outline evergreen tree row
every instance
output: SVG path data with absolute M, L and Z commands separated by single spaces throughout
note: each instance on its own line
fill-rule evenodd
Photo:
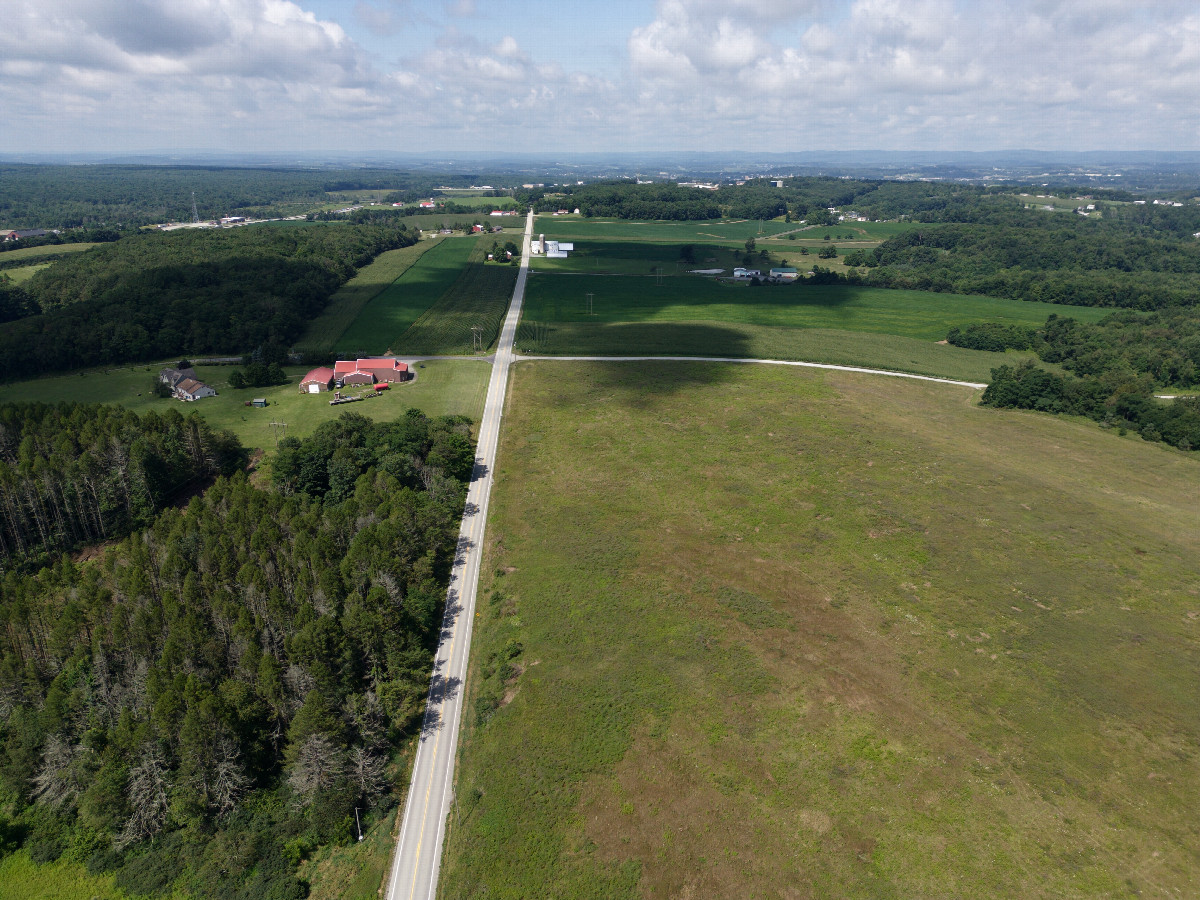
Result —
M 146 525 L 166 505 L 186 491 L 220 474 L 231 474 L 243 461 L 243 452 L 231 432 L 216 432 L 196 413 L 185 418 L 176 410 L 139 416 L 120 407 L 71 404 L 16 404 L 0 406 L 0 571 L 44 559 L 47 555 L 91 543 L 125 537 L 132 529 Z

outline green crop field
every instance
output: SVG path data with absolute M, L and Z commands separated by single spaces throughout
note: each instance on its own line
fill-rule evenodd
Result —
M 857 286 L 768 285 L 761 287 L 724 283 L 698 276 L 663 277 L 661 285 L 652 277 L 538 274 L 530 276 L 523 315 L 530 320 L 548 322 L 644 323 L 696 321 L 821 328 L 894 334 L 931 340 L 943 339 L 950 327 L 975 322 L 998 322 L 1029 325 L 1042 324 L 1051 312 L 1091 322 L 1110 314 L 1111 310 L 919 291 L 894 290 Z M 593 316 L 587 314 L 586 293 L 593 293 Z
M 1096 322 L 1110 310 L 1024 302 L 993 298 L 851 286 L 780 285 L 759 287 L 725 284 L 698 276 L 646 277 L 539 273 L 530 277 L 516 347 L 522 353 L 561 355 L 686 355 L 773 358 L 873 367 L 980 382 L 989 380 L 991 368 L 1033 355 L 986 353 L 939 344 L 951 327 L 975 322 L 1001 322 L 1030 325 L 1042 324 L 1050 313 Z M 586 293 L 592 292 L 594 316 L 587 316 Z
M 877 377 L 746 365 L 535 362 L 515 366 L 493 494 L 456 789 L 440 889 L 443 897 L 587 897 L 1069 898 L 1200 895 L 1200 728 L 1194 687 L 1200 682 L 1200 465 L 1194 457 L 1076 420 L 979 408 L 975 390 Z
M 402 335 L 392 341 L 393 349 L 399 354 L 418 355 L 470 354 L 476 350 L 475 332 L 478 336 L 478 349 L 485 352 L 496 343 L 511 298 L 518 271 L 516 266 L 486 262 L 486 255 L 492 242 L 480 238 L 459 277 L 440 299 L 414 322 Z
M 331 407 L 328 392 L 315 395 L 298 393 L 298 383 L 308 367 L 286 367 L 291 383 L 275 387 L 234 390 L 227 385 L 232 367 L 196 367 L 198 377 L 218 390 L 218 396 L 188 403 L 154 397 L 151 385 L 161 365 L 135 367 L 61 376 L 0 385 L 0 403 L 27 401 L 55 403 L 60 401 L 117 403 L 138 412 L 175 409 L 184 414 L 199 413 L 215 427 L 234 431 L 245 447 L 273 449 L 276 432 L 270 422 L 287 422 L 286 435 L 302 437 L 312 432 L 316 426 L 349 410 L 383 421 L 399 416 L 411 406 L 431 415 L 465 414 L 477 423 L 481 418 L 491 366 L 483 361 L 434 360 L 419 364 L 414 381 L 396 386 L 374 398 L 362 402 Z M 245 407 L 244 401 L 263 397 L 270 404 L 264 408 Z
M 1038 361 L 1032 351 L 999 353 L 975 351 L 903 336 L 813 328 L 792 328 L 724 323 L 607 324 L 565 323 L 549 324 L 523 320 L 516 337 L 516 352 L 531 355 L 664 356 L 708 356 L 805 361 L 826 364 L 860 366 L 981 383 L 989 382 L 991 369 L 1004 364 L 1015 365 L 1026 359 Z M 1057 368 L 1041 362 L 1042 368 Z
M 369 300 L 360 313 L 334 344 L 334 350 L 343 355 L 363 355 L 384 353 L 389 344 L 402 334 L 446 293 L 459 277 L 479 238 L 456 237 L 444 239 L 431 249 L 389 286 Z
M 319 354 L 329 352 L 362 311 L 368 302 L 383 291 L 412 266 L 427 250 L 436 245 L 436 241 L 420 241 L 412 246 L 384 252 L 362 269 L 335 293 L 322 313 L 310 323 L 306 333 L 296 344 L 300 350 Z
M 563 216 L 540 215 L 536 217 L 533 234 L 546 234 L 548 240 L 562 240 L 615 239 L 645 241 L 663 241 L 679 243 L 743 242 L 749 238 L 762 239 L 774 233 L 791 230 L 799 226 L 779 219 L 759 221 L 755 220 L 727 219 L 711 221 L 689 221 L 685 222 L 657 221 L 640 222 L 602 218 L 585 218 L 573 215 Z

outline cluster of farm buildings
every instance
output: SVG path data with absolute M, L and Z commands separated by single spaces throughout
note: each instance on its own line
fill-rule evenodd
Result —
M 318 367 L 307 373 L 301 381 L 299 389 L 303 393 L 318 393 L 348 386 L 400 383 L 410 379 L 413 375 L 407 364 L 393 358 L 370 358 L 353 360 L 338 360 L 332 367 Z
M 190 402 L 217 395 L 217 391 L 210 386 L 197 379 L 194 369 L 187 367 L 182 368 L 168 367 L 161 370 L 159 374 L 159 380 L 170 388 L 172 397 L 181 401 Z
M 556 240 L 547 241 L 544 234 L 540 234 L 537 239 L 531 241 L 531 253 L 535 255 L 543 255 L 547 258 L 567 258 L 570 252 L 574 250 L 574 244 L 570 242 L 554 241 Z

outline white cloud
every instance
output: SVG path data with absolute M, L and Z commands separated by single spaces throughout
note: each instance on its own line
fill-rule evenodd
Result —
M 309 146 L 317 150 L 388 148 L 388 133 L 402 135 L 407 149 L 449 146 L 486 150 L 495 143 L 531 149 L 801 149 L 845 146 L 979 148 L 1014 146 L 1200 148 L 1200 14 L 1189 1 L 1131 5 L 1127 0 L 1014 0 L 1004 5 L 948 0 L 631 0 L 613 7 L 629 21 L 623 69 L 604 77 L 586 70 L 586 60 L 555 63 L 543 56 L 546 34 L 530 32 L 520 17 L 504 17 L 488 31 L 477 24 L 482 14 L 473 0 L 446 0 L 441 18 L 409 0 L 354 0 L 345 24 L 369 42 L 379 35 L 399 36 L 394 52 L 417 54 L 384 67 L 339 24 L 304 9 L 305 0 L 147 0 L 46 0 L 10 6 L 0 38 L 0 147 L 181 146 Z M 564 28 L 590 27 L 566 5 Z

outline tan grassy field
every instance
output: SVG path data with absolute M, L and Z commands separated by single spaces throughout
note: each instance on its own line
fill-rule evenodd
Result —
M 979 408 L 972 390 L 867 376 L 748 366 L 537 362 L 515 367 L 498 463 L 456 795 L 440 892 L 442 897 L 1177 897 L 1200 895 L 1200 722 L 1195 687 L 1200 680 L 1200 464 L 1195 457 L 1102 430 L 1090 422 Z

